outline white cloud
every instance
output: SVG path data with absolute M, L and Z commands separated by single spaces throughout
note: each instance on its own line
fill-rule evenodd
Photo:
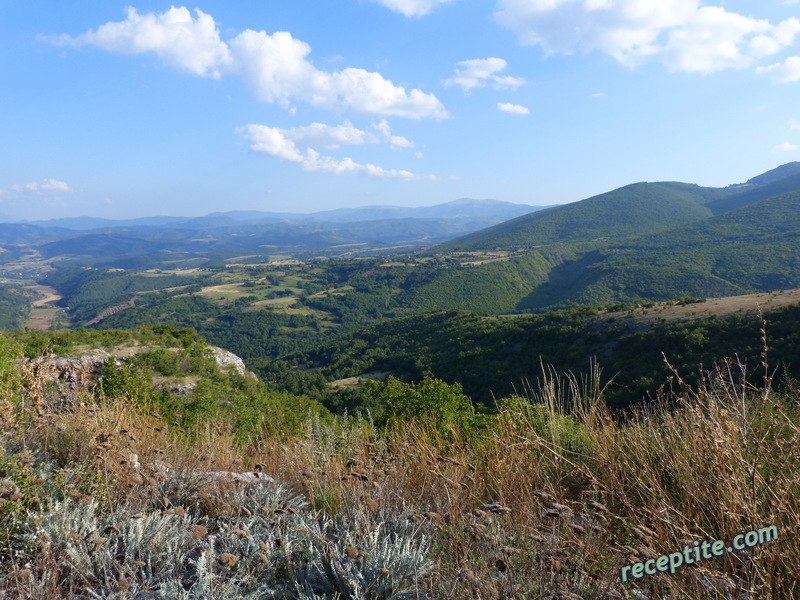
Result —
M 43 39 L 55 44 L 76 46 L 91 45 L 108 51 L 132 54 L 153 52 L 171 66 L 181 68 L 197 75 L 219 78 L 222 72 L 231 65 L 230 49 L 221 39 L 213 18 L 197 9 L 195 20 L 188 9 L 172 7 L 164 13 L 148 13 L 141 16 L 134 7 L 127 7 L 127 20 L 120 22 L 110 22 L 76 37 L 65 35 Z
M 271 131 L 279 131 L 282 139 L 312 147 L 320 147 L 328 149 L 334 149 L 346 145 L 361 145 L 385 143 L 393 149 L 414 147 L 414 143 L 404 137 L 393 135 L 390 126 L 386 120 L 381 120 L 370 125 L 374 131 L 368 131 L 357 128 L 349 120 L 340 125 L 333 126 L 316 122 L 306 126 L 295 127 L 289 129 L 267 128 Z M 281 144 L 279 139 L 267 137 L 262 142 L 275 150 L 274 144 Z M 288 155 L 281 157 L 288 159 Z
M 765 20 L 756 19 L 727 11 L 719 6 L 700 6 L 699 0 L 499 0 L 494 15 L 497 22 L 515 32 L 522 44 L 540 46 L 548 53 L 571 54 L 577 52 L 602 51 L 631 68 L 648 61 L 658 61 L 673 71 L 708 73 L 728 68 L 743 68 L 792 44 L 800 31 L 800 20 L 791 18 L 774 25 Z
M 794 151 L 798 150 L 798 146 L 795 145 L 788 142 L 784 142 L 777 145 L 772 149 L 771 153 L 781 153 Z
M 360 173 L 372 177 L 409 180 L 418 179 L 435 179 L 434 177 L 418 175 L 406 170 L 388 169 L 371 164 L 357 163 L 350 158 L 339 159 L 321 154 L 309 146 L 302 152 L 295 141 L 304 142 L 309 139 L 303 132 L 309 128 L 283 129 L 254 124 L 249 124 L 237 130 L 250 144 L 250 149 L 255 152 L 298 163 L 305 171 L 332 174 Z M 330 126 L 329 131 L 336 129 Z
M 777 63 L 769 66 L 757 68 L 757 73 L 767 75 L 776 83 L 787 83 L 800 81 L 800 56 L 793 56 L 788 58 L 782 63 Z
M 485 59 L 473 59 L 462 61 L 457 64 L 460 68 L 456 68 L 454 77 L 442 81 L 445 86 L 458 85 L 467 91 L 477 87 L 484 87 L 490 82 L 495 89 L 515 89 L 526 82 L 523 78 L 496 75 L 507 67 L 507 63 L 504 59 L 493 57 Z
M 345 121 L 342 125 L 332 126 L 320 123 L 313 123 L 307 126 L 281 130 L 288 138 L 295 142 L 301 142 L 311 146 L 320 146 L 326 148 L 337 148 L 343 145 L 358 145 L 378 143 L 379 139 L 375 134 L 356 128 L 349 121 Z
M 798 123 L 795 119 L 791 119 L 789 123 L 789 126 L 790 130 L 800 130 L 800 123 Z
M 0 198 L 3 202 L 18 208 L 43 207 L 51 208 L 57 206 L 64 206 L 63 194 L 72 191 L 69 185 L 65 182 L 54 179 L 45 179 L 41 181 L 22 184 L 14 184 L 6 189 L 0 189 Z
M 510 103 L 497 103 L 497 106 L 500 111 L 518 115 L 526 115 L 530 114 L 530 110 L 527 107 Z
M 386 120 L 382 120 L 373 124 L 373 128 L 380 134 L 384 142 L 389 144 L 392 149 L 403 148 L 410 148 L 415 145 L 413 142 L 402 136 L 397 136 L 392 134 L 389 124 Z
M 24 184 L 14 184 L 7 190 L 3 190 L 6 194 L 9 192 L 14 192 L 40 194 L 47 192 L 67 192 L 72 191 L 67 183 L 53 179 L 46 179 L 39 182 L 28 183 Z
M 285 130 L 260 125 L 250 124 L 241 129 L 237 130 L 240 133 L 250 142 L 250 149 L 255 152 L 265 154 L 293 162 L 303 162 L 304 157 L 297 147 L 294 141 L 287 137 Z
M 426 15 L 439 5 L 448 3 L 453 0 L 373 0 L 393 11 L 402 14 L 407 17 L 416 17 Z
M 290 110 L 292 101 L 305 102 L 319 108 L 373 115 L 442 119 L 450 115 L 435 95 L 395 85 L 378 73 L 358 68 L 346 68 L 340 71 L 330 72 L 319 69 L 307 59 L 312 47 L 285 31 L 269 34 L 264 31 L 245 30 L 228 42 L 223 41 L 212 17 L 198 10 L 194 19 L 186 7 L 172 8 L 165 12 L 140 15 L 134 8 L 128 8 L 126 21 L 106 23 L 99 28 L 74 37 L 67 35 L 40 38 L 56 45 L 79 46 L 89 45 L 113 52 L 133 54 L 152 52 L 169 65 L 203 76 L 217 78 L 234 73 L 243 78 L 263 101 L 280 104 Z

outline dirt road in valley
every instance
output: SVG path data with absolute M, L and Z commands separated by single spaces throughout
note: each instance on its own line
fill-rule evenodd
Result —
M 33 307 L 26 323 L 27 328 L 40 330 L 46 330 L 50 328 L 55 317 L 59 310 L 54 303 L 62 298 L 53 287 L 42 285 L 35 285 L 24 288 L 35 291 L 42 296 L 33 303 Z

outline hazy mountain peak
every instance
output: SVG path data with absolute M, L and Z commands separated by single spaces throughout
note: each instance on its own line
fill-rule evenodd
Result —
M 800 174 L 800 162 L 795 161 L 785 164 L 749 179 L 746 183 L 753 185 L 766 185 L 775 181 Z

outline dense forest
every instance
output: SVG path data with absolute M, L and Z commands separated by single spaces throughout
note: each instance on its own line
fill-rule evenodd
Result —
M 10 330 L 21 328 L 24 324 L 32 305 L 32 295 L 15 286 L 0 284 L 0 330 Z

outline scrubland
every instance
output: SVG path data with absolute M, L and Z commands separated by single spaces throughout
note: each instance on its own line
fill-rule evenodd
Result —
M 67 402 L 49 389 L 32 362 L 7 343 L 0 356 L 0 598 L 28 599 L 127 598 L 467 599 L 738 598 L 780 599 L 800 597 L 800 412 L 797 406 L 800 391 L 790 380 L 773 390 L 765 343 L 762 384 L 753 385 L 735 360 L 722 361 L 693 388 L 683 383 L 678 372 L 651 403 L 622 412 L 609 409 L 603 399 L 608 385 L 597 368 L 586 375 L 562 376 L 546 370 L 517 396 L 498 400 L 497 414 L 478 414 L 458 387 L 430 378 L 412 385 L 394 379 L 369 385 L 386 408 L 381 414 L 331 417 L 306 409 L 296 420 L 266 417 L 245 433 L 226 411 L 204 411 L 202 417 L 180 421 L 152 394 L 142 394 L 140 379 L 121 387 L 88 386 Z M 778 541 L 623 584 L 621 567 L 679 550 L 695 541 L 725 539 L 769 525 L 778 526 Z M 276 482 L 237 483 L 224 473 L 256 472 L 270 474 Z

